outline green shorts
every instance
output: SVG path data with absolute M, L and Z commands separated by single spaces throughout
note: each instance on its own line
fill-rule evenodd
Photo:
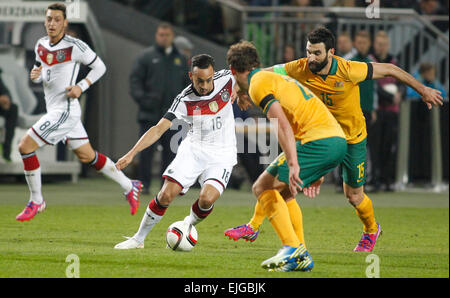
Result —
M 345 139 L 340 137 L 330 137 L 309 142 L 301 145 L 300 141 L 296 141 L 297 147 L 297 155 L 300 168 L 300 174 L 299 176 L 303 183 L 302 187 L 308 187 L 313 182 L 317 180 L 332 170 L 342 162 L 347 151 L 347 144 Z M 289 185 L 289 170 L 286 159 L 285 154 L 281 153 L 266 169 L 271 175 L 276 177 L 281 181 Z
M 367 139 L 364 140 L 356 144 L 348 144 L 347 152 L 343 161 L 341 165 L 342 169 L 342 177 L 344 182 L 348 185 L 355 188 L 359 187 L 364 185 L 366 180 L 366 159 L 367 149 L 366 147 L 367 143 Z

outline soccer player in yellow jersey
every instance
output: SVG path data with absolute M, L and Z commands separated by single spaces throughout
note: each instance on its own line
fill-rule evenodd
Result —
M 363 225 L 362 237 L 353 251 L 372 251 L 381 230 L 375 219 L 372 202 L 364 192 L 364 186 L 366 175 L 366 139 L 367 135 L 365 121 L 360 104 L 359 83 L 365 80 L 381 78 L 391 76 L 411 87 L 419 93 L 430 110 L 433 105 L 442 105 L 442 98 L 439 91 L 425 86 L 401 69 L 392 64 L 349 61 L 334 55 L 335 47 L 335 38 L 329 30 L 322 27 L 309 32 L 306 50 L 308 57 L 265 69 L 281 74 L 287 75 L 295 79 L 305 86 L 320 98 L 340 124 L 346 136 L 348 146 L 347 153 L 342 164 L 342 172 L 344 183 L 344 192 L 349 202 L 354 208 Z M 264 213 L 258 203 L 255 208 L 254 216 L 248 224 L 224 231 L 226 235 L 236 240 L 242 238 L 247 240 L 254 241 L 258 234 L 258 229 L 264 218 Z M 303 190 L 306 196 L 313 197 L 319 193 L 322 179 L 312 186 Z M 302 234 L 303 230 L 296 233 Z
M 289 207 L 285 200 L 294 197 L 300 189 L 307 188 L 333 169 L 343 161 L 347 148 L 347 144 L 344 132 L 336 120 L 318 97 L 296 80 L 289 77 L 271 72 L 261 70 L 259 59 L 256 49 L 250 42 L 243 41 L 231 46 L 227 54 L 227 61 L 241 90 L 247 90 L 254 104 L 260 107 L 269 119 L 275 119 L 278 131 L 278 140 L 283 152 L 258 178 L 253 186 L 253 191 L 264 213 L 269 219 L 277 234 L 281 240 L 283 247 L 276 255 L 264 261 L 262 267 L 270 270 L 281 271 L 310 271 L 313 267 L 313 261 L 305 247 L 303 237 L 297 235 L 294 226 L 299 230 L 303 230 L 300 209 L 295 200 L 289 201 L 295 204 Z M 291 211 L 295 209 L 296 213 Z

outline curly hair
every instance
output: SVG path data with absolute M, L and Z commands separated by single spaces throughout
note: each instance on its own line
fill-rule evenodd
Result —
M 227 53 L 227 64 L 234 68 L 238 72 L 242 72 L 249 71 L 255 68 L 259 68 L 261 66 L 257 50 L 255 46 L 249 41 L 242 40 L 242 41 L 232 45 L 229 49 Z
M 310 32 L 307 36 L 307 39 L 311 44 L 324 43 L 326 51 L 327 51 L 332 48 L 335 48 L 336 40 L 335 42 L 335 37 L 332 32 L 328 29 L 324 27 L 319 27 Z

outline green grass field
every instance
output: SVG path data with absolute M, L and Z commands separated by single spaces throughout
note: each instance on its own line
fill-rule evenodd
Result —
M 0 277 L 65 277 L 68 264 L 65 257 L 75 253 L 80 259 L 80 277 L 157 277 L 210 278 L 327 277 L 365 277 L 368 253 L 351 252 L 360 237 L 362 225 L 343 195 L 334 193 L 333 188 L 325 187 L 320 196 L 312 200 L 299 196 L 297 200 L 302 207 L 304 217 L 305 233 L 308 249 L 315 262 L 314 271 L 305 273 L 301 272 L 277 273 L 267 272 L 259 266 L 262 261 L 274 255 L 281 245 L 273 229 L 267 219 L 263 224 L 259 238 L 253 243 L 242 241 L 234 242 L 223 235 L 224 229 L 248 222 L 251 217 L 255 200 L 249 190 L 227 190 L 217 203 L 212 214 L 197 227 L 199 238 L 197 246 L 189 253 L 175 252 L 165 248 L 165 231 L 170 224 L 185 217 L 200 190 L 192 189 L 185 197 L 178 197 L 168 210 L 162 221 L 154 228 L 147 238 L 144 250 L 120 251 L 112 249 L 115 244 L 124 240 L 123 235 L 129 236 L 134 235 L 151 196 L 143 196 L 138 214 L 132 216 L 118 186 L 104 178 L 82 179 L 77 185 L 68 182 L 44 184 L 43 191 L 48 209 L 29 222 L 19 223 L 14 218 L 24 207 L 28 199 L 28 189 L 26 184 L 0 184 Z M 380 277 L 449 277 L 449 194 L 417 193 L 381 193 L 371 195 L 375 208 L 375 214 L 384 231 L 373 252 L 380 258 Z

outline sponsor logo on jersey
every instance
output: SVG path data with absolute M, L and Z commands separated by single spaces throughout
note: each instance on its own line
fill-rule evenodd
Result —
M 216 113 L 218 111 L 219 107 L 216 101 L 213 101 L 209 103 L 209 109 L 212 111 L 210 112 Z
M 70 47 L 53 51 L 51 51 L 46 48 L 41 44 L 39 44 L 37 52 L 39 56 L 43 62 L 50 66 L 72 60 L 71 58 L 73 47 Z
M 65 51 L 61 50 L 58 50 L 56 56 L 56 60 L 60 63 L 64 61 L 66 57 L 66 55 Z
M 343 87 L 344 85 L 344 83 L 342 82 L 335 82 L 334 87 Z
M 54 55 L 52 53 L 48 53 L 46 57 L 46 61 L 48 65 L 51 65 L 53 62 Z
M 222 101 L 227 102 L 230 98 L 230 92 L 229 94 L 228 90 L 224 89 L 226 90 L 221 91 L 220 96 Z

